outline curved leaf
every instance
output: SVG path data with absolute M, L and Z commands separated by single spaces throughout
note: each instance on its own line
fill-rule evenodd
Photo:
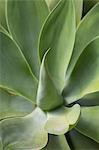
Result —
M 2 89 L 0 89 L 0 120 L 3 119 L 10 117 L 23 116 L 32 112 L 34 108 L 33 104 L 30 103 L 32 102 L 28 102 L 23 98 L 13 94 L 11 94 L 6 91 Z
M 81 98 L 87 94 L 99 91 L 99 37 L 98 37 L 89 44 L 85 49 L 79 58 L 72 73 L 67 85 L 66 86 L 63 92 L 63 94 L 67 103 L 71 103 Z
M 99 144 L 94 141 L 91 139 L 87 137 L 75 130 L 73 130 L 69 132 L 69 137 L 72 144 L 71 143 L 72 147 L 71 149 L 76 150 L 98 150 L 99 148 Z
M 74 105 L 74 106 L 70 108 L 64 107 L 57 108 L 56 110 L 53 110 L 49 112 L 47 112 L 47 120 L 45 126 L 45 128 L 48 132 L 49 133 L 57 135 L 61 135 L 66 133 L 67 132 L 71 129 L 71 126 L 74 126 L 77 122 L 79 118 L 80 112 L 80 106 L 77 104 Z
M 8 29 L 7 26 L 6 18 L 5 9 L 6 0 L 0 0 L 0 25 L 1 25 L 6 29 Z
M 45 0 L 50 10 L 51 10 L 56 6 L 59 1 L 60 0 Z
M 49 135 L 49 140 L 47 146 L 42 150 L 70 150 L 70 149 L 66 140 L 65 136 L 63 135 L 57 136 L 53 135 Z
M 43 59 L 41 66 L 40 73 L 39 83 L 38 87 L 37 96 L 37 105 L 43 109 L 44 110 L 50 110 L 55 108 L 63 104 L 63 99 L 58 93 L 54 85 L 52 80 L 48 69 L 47 62 L 49 55 L 50 51 L 47 51 L 44 56 Z
M 36 108 L 32 113 L 24 117 L 17 118 L 13 119 L 9 119 L 1 121 L 0 126 L 0 134 L 2 141 L 4 150 L 5 149 L 11 149 L 15 150 L 24 149 L 40 149 L 44 147 L 47 143 L 47 133 L 44 129 L 45 119 L 46 121 L 46 116 L 43 111 L 42 111 L 38 108 Z
M 49 51 L 51 51 L 49 55 L 48 60 L 47 62 L 50 74 L 56 87 L 60 93 L 64 86 L 66 68 L 67 68 L 71 55 L 74 43 L 75 35 L 75 13 L 73 4 L 72 0 L 61 0 L 59 4 L 57 6 L 51 13 L 47 19 L 42 29 L 42 30 L 39 43 L 39 49 L 41 61 L 43 57 L 45 52 L 50 48 L 51 50 Z M 46 36 L 47 34 L 47 38 Z
M 40 30 L 43 23 L 45 19 L 49 13 L 47 6 L 44 0 L 31 0 L 27 1 L 21 0 L 22 1 L 16 0 L 8 0 L 7 5 L 7 14 L 9 29 L 13 37 L 16 41 L 17 43 L 20 47 L 31 68 L 33 72 L 33 73 L 38 79 L 39 71 L 39 65 L 38 48 L 38 39 Z
M 27 98 L 28 99 L 32 100 L 32 102 L 35 102 L 36 98 L 37 81 L 36 80 L 32 74 L 30 69 L 29 69 L 28 65 L 23 56 L 20 50 L 17 46 L 12 40 L 12 39 L 5 34 L 1 32 L 0 35 L 0 86 L 5 88 L 10 89 L 14 91 L 19 95 Z
M 83 16 L 86 15 L 89 10 L 98 2 L 99 2 L 99 0 L 83 0 Z
M 74 48 L 70 62 L 68 66 L 68 68 L 66 74 L 66 79 L 67 81 L 70 76 L 71 72 L 72 72 L 77 61 L 82 52 L 85 48 L 95 37 L 99 36 L 99 3 L 84 17 L 79 25 L 77 30 L 76 32 L 76 36 Z
M 78 123 L 76 127 L 78 130 L 79 131 L 83 134 L 91 138 L 97 142 L 99 143 L 99 106 L 95 106 L 93 107 L 83 107 L 81 110 L 81 116 Z
M 99 92 L 94 92 L 96 93 L 92 93 L 85 96 L 81 99 L 78 101 L 76 102 L 78 103 L 82 106 L 95 106 L 99 105 Z

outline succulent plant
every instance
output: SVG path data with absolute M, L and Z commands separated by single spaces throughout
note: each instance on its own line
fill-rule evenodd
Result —
M 0 150 L 41 150 L 39 149 L 48 150 L 82 150 L 93 149 L 91 150 L 99 149 L 99 4 L 97 0 L 96 1 L 76 0 L 8 0 L 0 0 Z

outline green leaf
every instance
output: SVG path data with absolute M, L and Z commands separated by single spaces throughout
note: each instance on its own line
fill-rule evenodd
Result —
M 80 106 L 77 104 L 74 105 L 74 106 L 70 108 L 66 107 L 62 107 L 58 108 L 55 110 L 54 110 L 47 112 L 47 120 L 45 125 L 45 129 L 49 132 L 48 133 L 57 135 L 61 135 L 66 133 L 67 132 L 71 129 L 71 126 L 74 126 L 77 122 L 79 118 L 80 114 Z
M 70 150 L 69 146 L 64 135 L 57 136 L 53 135 L 49 135 L 49 140 L 47 146 L 42 150 Z
M 60 0 L 45 0 L 50 10 L 51 10 L 56 6 L 59 1 Z
M 0 25 L 2 25 L 5 29 L 9 29 L 7 27 L 6 17 L 5 10 L 6 0 L 0 0 Z
M 99 37 L 98 37 L 89 44 L 85 49 L 79 58 L 72 73 L 67 85 L 66 86 L 63 92 L 63 94 L 67 103 L 71 103 L 77 100 L 90 93 L 96 92 L 99 91 Z
M 99 105 L 99 92 L 95 92 L 90 94 L 89 94 L 83 97 L 83 98 L 78 101 L 81 106 L 95 106 Z
M 47 62 L 50 73 L 51 76 L 55 85 L 55 86 L 59 92 L 61 92 L 64 86 L 65 76 L 66 69 L 68 65 L 71 55 L 74 43 L 75 35 L 75 13 L 73 4 L 72 0 L 62 0 L 57 6 L 51 13 L 47 19 L 42 29 L 42 30 L 39 43 L 39 50 L 41 61 L 43 57 L 45 52 L 50 48 L 51 50 L 49 51 L 51 51 L 48 58 L 48 62 Z
M 7 14 L 9 29 L 13 37 L 16 41 L 17 43 L 20 47 L 30 66 L 32 70 L 34 75 L 38 78 L 39 72 L 39 65 L 38 48 L 38 39 L 40 30 L 43 23 L 45 19 L 49 13 L 47 6 L 44 0 L 31 0 L 27 1 L 21 0 L 22 1 L 16 0 L 8 0 L 7 5 Z
M 75 5 L 75 9 L 76 17 L 76 24 L 78 25 L 80 21 L 82 16 L 83 4 L 83 0 L 73 0 Z
M 83 17 L 86 13 L 87 14 L 88 11 L 98 2 L 99 2 L 99 0 L 83 0 Z
M 9 93 L 6 91 L 2 89 L 0 89 L 0 120 L 3 119 L 10 117 L 23 116 L 32 112 L 34 108 L 33 104 L 31 102 L 25 101 L 27 100 L 23 98 L 13 94 Z
M 69 140 L 70 140 L 72 144 L 71 145 L 73 150 L 98 150 L 99 148 L 99 144 L 94 141 L 91 139 L 87 137 L 75 130 L 73 130 L 69 132 Z
M 37 81 L 36 80 L 32 74 L 30 69 L 27 63 L 20 50 L 11 38 L 7 35 L 1 32 L 0 35 L 0 71 L 0 87 L 7 88 L 5 89 L 10 89 L 12 90 L 19 95 L 25 97 L 33 102 L 35 102 L 36 98 Z
M 47 62 L 50 52 L 50 50 L 46 52 L 43 58 L 43 59 L 40 70 L 40 75 L 38 88 L 37 95 L 37 105 L 44 110 L 50 110 L 62 105 L 63 103 L 63 99 L 58 93 L 54 85 L 51 77 L 49 71 L 47 64 Z
M 47 143 L 47 133 L 44 129 L 45 119 L 46 121 L 46 116 L 43 111 L 38 108 L 36 108 L 32 113 L 24 117 L 17 118 L 13 119 L 8 119 L 1 121 L 0 126 L 0 134 L 3 144 L 3 148 L 6 149 L 14 150 L 25 149 L 40 149 L 44 147 Z
M 81 116 L 78 123 L 76 127 L 78 130 L 79 131 L 83 134 L 91 138 L 97 142 L 99 143 L 99 106 L 95 106 L 93 107 L 83 107 L 81 110 Z
M 70 76 L 79 57 L 85 48 L 95 37 L 99 36 L 99 3 L 84 17 L 78 27 L 76 32 L 76 36 L 74 48 L 70 62 L 66 73 L 66 79 L 67 81 Z

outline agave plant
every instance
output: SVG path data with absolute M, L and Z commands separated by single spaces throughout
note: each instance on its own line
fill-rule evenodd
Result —
M 98 1 L 94 1 L 78 0 L 22 0 L 0 0 L 0 150 L 41 150 L 39 149 L 48 150 L 92 150 L 99 149 L 99 5 Z

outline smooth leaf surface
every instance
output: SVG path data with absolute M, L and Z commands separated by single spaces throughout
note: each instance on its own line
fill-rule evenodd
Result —
M 87 137 L 75 130 L 71 130 L 73 131 L 69 132 L 69 138 L 71 142 L 71 146 L 72 148 L 70 149 L 75 150 L 98 150 L 99 148 L 99 144 L 94 141 L 91 139 Z
M 32 74 L 30 69 L 27 63 L 20 50 L 17 46 L 12 39 L 5 34 L 1 32 L 0 35 L 0 86 L 5 88 L 10 89 L 14 91 L 19 95 L 20 95 L 29 99 L 33 102 L 35 102 L 36 98 L 37 81 L 36 80 Z
M 70 150 L 69 146 L 64 135 L 57 136 L 53 135 L 49 135 L 49 140 L 47 146 L 42 150 Z
M 99 105 L 99 92 L 95 92 L 90 94 L 89 94 L 85 96 L 81 99 L 78 101 L 76 102 L 78 103 L 82 106 L 95 106 Z
M 43 57 L 45 52 L 50 48 L 50 52 L 47 63 L 50 74 L 56 87 L 60 93 L 64 86 L 65 75 L 66 69 L 68 65 L 71 55 L 74 43 L 75 35 L 75 13 L 73 3 L 71 0 L 62 0 L 57 6 L 51 13 L 47 19 L 43 27 L 40 38 L 39 45 L 39 50 L 41 61 Z M 47 38 L 46 36 L 47 34 Z
M 45 0 L 28 0 L 30 1 L 24 0 L 26 1 L 22 0 L 21 1 L 17 0 L 8 0 L 7 5 L 7 14 L 9 29 L 13 37 L 16 41 L 20 47 L 30 66 L 32 70 L 34 75 L 38 78 L 39 74 L 39 65 L 38 48 L 38 39 L 40 30 L 43 23 L 45 19 L 49 13 L 48 7 L 47 6 L 45 2 Z
M 81 116 L 79 121 L 76 127 L 78 130 L 79 131 L 83 134 L 91 138 L 97 142 L 99 143 L 99 106 L 95 106 L 93 107 L 83 107 L 81 110 Z
M 80 114 L 80 106 L 77 104 L 74 105 L 74 106 L 70 108 L 64 107 L 57 108 L 56 110 L 53 110 L 49 112 L 47 112 L 47 120 L 45 125 L 45 129 L 49 132 L 48 133 L 57 135 L 61 135 L 66 133 L 67 132 L 68 132 L 71 127 L 71 126 L 75 125 L 79 118 Z
M 98 37 L 89 44 L 85 49 L 79 58 L 79 59 L 76 64 L 74 69 L 68 82 L 68 83 L 63 92 L 63 94 L 67 103 L 71 103 L 77 100 L 90 93 L 96 92 L 99 91 L 99 37 Z
M 23 116 L 32 112 L 34 108 L 33 104 L 30 102 L 29 102 L 25 99 L 16 95 L 9 93 L 3 89 L 0 89 L 0 120 L 3 119 L 10 117 Z
M 60 0 L 45 0 L 50 10 L 52 10 L 54 7 L 55 9 L 55 7 L 59 1 Z
M 48 140 L 47 133 L 44 129 L 45 119 L 46 121 L 46 116 L 43 111 L 38 108 L 36 108 L 32 113 L 24 117 L 12 119 L 8 119 L 3 121 L 1 121 L 0 126 L 0 136 L 2 140 L 3 148 L 8 150 L 9 149 L 13 150 L 28 149 L 42 149 L 47 143 L 47 138 Z
M 0 0 L 0 25 L 1 25 L 6 29 L 7 29 L 7 25 L 6 18 L 5 9 L 6 5 L 5 7 L 6 3 L 6 0 Z
M 46 52 L 43 58 L 43 59 L 40 70 L 40 75 L 38 88 L 37 95 L 37 105 L 44 110 L 50 110 L 62 105 L 63 103 L 63 99 L 58 93 L 54 85 L 51 77 L 49 71 L 47 64 L 47 58 L 49 57 L 50 51 L 50 50 Z
M 70 62 L 66 73 L 66 79 L 67 81 L 70 76 L 79 57 L 85 48 L 95 37 L 99 36 L 99 3 L 84 17 L 79 25 L 77 30 L 76 32 L 76 36 L 74 48 Z

